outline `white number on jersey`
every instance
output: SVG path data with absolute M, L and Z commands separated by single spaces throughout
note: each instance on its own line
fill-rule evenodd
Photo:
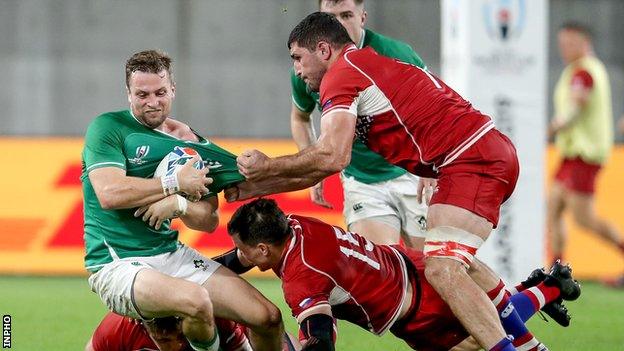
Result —
M 380 264 L 374 260 L 362 253 L 350 248 L 343 246 L 339 246 L 341 252 L 348 257 L 353 257 L 366 263 L 378 271 L 380 268 Z M 339 228 L 335 227 L 334 228 L 335 233 L 338 240 L 342 240 L 347 242 L 354 246 L 360 247 L 359 242 L 353 237 L 352 233 L 348 232 L 343 233 Z M 373 250 L 373 244 L 365 238 L 366 242 L 364 249 L 369 252 Z

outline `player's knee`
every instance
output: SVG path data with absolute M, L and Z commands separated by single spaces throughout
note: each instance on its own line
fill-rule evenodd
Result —
M 577 212 L 574 217 L 577 225 L 586 230 L 590 230 L 595 231 L 596 223 L 595 219 L 590 215 L 583 213 Z
M 188 290 L 184 295 L 181 302 L 182 304 L 183 312 L 188 316 L 192 318 L 209 322 L 213 319 L 213 308 L 211 299 L 207 290 L 199 285 Z
M 260 328 L 264 330 L 273 330 L 280 329 L 282 324 L 282 318 L 280 310 L 274 305 L 267 301 L 264 303 L 259 305 L 259 312 L 257 316 L 256 315 L 255 327 Z

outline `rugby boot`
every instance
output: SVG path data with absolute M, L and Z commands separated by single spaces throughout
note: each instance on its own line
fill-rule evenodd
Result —
M 552 266 L 543 283 L 548 286 L 557 286 L 560 290 L 560 296 L 563 300 L 572 301 L 578 299 L 581 293 L 581 288 L 579 283 L 572 276 L 572 268 L 568 265 L 563 265 L 558 259 Z
M 559 324 L 564 327 L 568 327 L 570 323 L 571 317 L 561 298 L 558 299 L 547 304 L 541 308 L 541 312 L 545 313 L 552 319 Z M 545 280 L 547 275 L 543 268 L 538 268 L 531 272 L 527 279 L 520 283 L 526 288 L 532 287 L 537 285 Z
M 567 328 L 570 324 L 571 317 L 561 298 L 556 300 L 549 303 L 544 306 L 541 310 L 543 312 L 553 319 L 556 322 L 560 325 Z

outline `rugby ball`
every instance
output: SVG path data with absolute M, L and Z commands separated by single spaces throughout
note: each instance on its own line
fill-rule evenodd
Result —
M 173 151 L 172 151 L 163 158 L 157 167 L 154 174 L 154 178 L 175 174 L 191 159 L 196 156 L 200 158 L 193 166 L 197 169 L 204 169 L 204 164 L 198 152 L 190 147 L 182 147 L 176 146 Z

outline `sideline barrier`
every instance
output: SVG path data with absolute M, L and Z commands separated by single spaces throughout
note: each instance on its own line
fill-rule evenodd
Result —
M 0 164 L 4 165 L 1 179 L 3 186 L 0 204 L 0 274 L 35 274 L 84 275 L 82 225 L 83 220 L 80 177 L 81 138 L 0 138 L 0 148 L 6 152 L 0 156 Z M 580 277 L 593 278 L 614 275 L 624 270 L 624 261 L 618 257 L 617 252 L 594 237 L 583 232 L 567 219 L 568 226 L 571 230 L 567 258 L 574 264 L 575 274 Z M 624 198 L 624 185 L 620 182 L 624 173 L 624 147 L 618 147 L 599 178 L 597 201 L 598 212 L 615 222 L 616 227 L 624 230 L 624 217 L 618 200 Z M 342 192 L 338 177 L 334 174 L 326 184 L 326 197 L 334 206 L 333 211 L 311 204 L 307 190 L 281 194 L 273 196 L 285 211 L 319 218 L 331 223 L 344 226 L 342 218 Z M 226 232 L 226 224 L 238 204 L 226 204 L 220 194 L 220 226 L 214 234 L 206 234 L 185 228 L 180 222 L 176 224 L 180 231 L 180 240 L 210 256 L 218 254 L 232 247 L 232 243 Z M 213 141 L 236 154 L 250 148 L 256 148 L 272 156 L 295 152 L 297 147 L 289 140 L 231 139 L 214 139 Z M 556 166 L 556 153 L 549 149 L 547 153 L 547 174 L 549 180 Z M 525 219 L 530 221 L 530 213 Z

